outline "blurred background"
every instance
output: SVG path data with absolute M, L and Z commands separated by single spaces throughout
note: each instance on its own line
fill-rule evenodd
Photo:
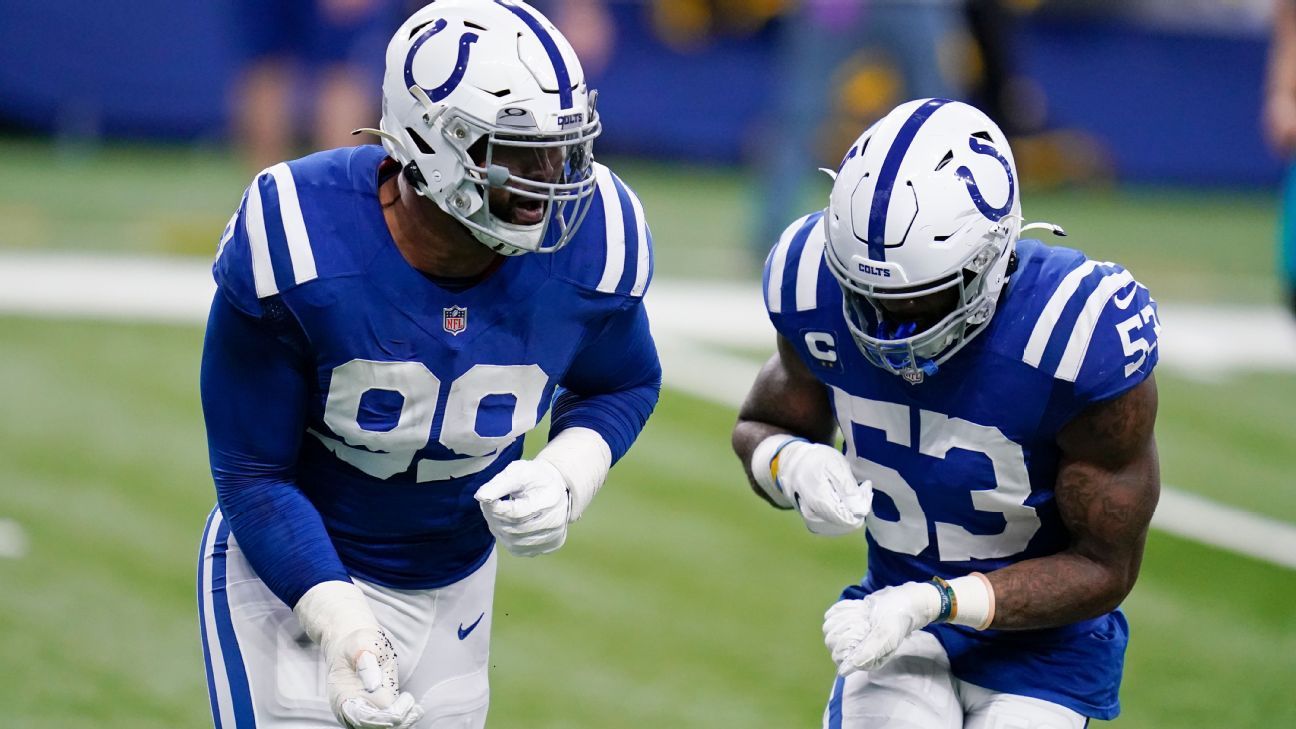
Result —
M 760 261 L 786 222 L 826 202 L 828 168 L 869 123 L 906 98 L 941 94 L 973 101 L 997 118 L 1015 144 L 1027 217 L 1064 225 L 1068 244 L 1129 267 L 1162 303 L 1160 443 L 1165 489 L 1139 583 L 1124 607 L 1133 627 L 1118 727 L 1296 727 L 1296 330 L 1291 292 L 1296 275 L 1283 209 L 1288 158 L 1296 143 L 1296 18 L 1286 4 L 1259 0 L 554 0 L 538 4 L 568 32 L 598 90 L 605 129 L 596 153 L 641 195 L 657 244 L 656 278 L 649 300 L 667 376 L 657 415 L 560 553 L 532 561 L 503 558 L 495 608 L 492 727 L 816 727 L 834 675 L 818 630 L 823 609 L 864 571 L 863 537 L 820 539 L 751 496 L 727 440 L 738 402 L 774 342 L 759 301 Z M 374 124 L 385 39 L 412 7 L 399 0 L 135 0 L 129 3 L 3 0 L 0 4 L 0 666 L 0 727 L 194 727 L 211 725 L 193 599 L 198 536 L 213 501 L 197 392 L 202 323 L 212 289 L 208 268 L 220 233 L 256 169 L 318 148 L 354 142 L 350 129 Z

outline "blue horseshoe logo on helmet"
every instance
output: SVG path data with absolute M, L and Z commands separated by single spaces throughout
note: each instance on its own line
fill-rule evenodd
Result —
M 969 137 L 969 145 L 971 149 L 975 153 L 994 157 L 1001 164 L 1008 179 L 1008 194 L 1006 202 L 1000 207 L 995 207 L 985 200 L 975 179 L 970 169 L 965 166 L 958 167 L 957 176 L 964 181 L 974 203 L 979 211 L 986 217 L 994 222 L 998 222 L 1010 212 L 1015 195 L 1015 181 L 1011 166 L 1005 157 L 1000 154 L 993 145 L 983 144 L 975 137 Z
M 432 101 L 437 102 L 448 96 L 461 82 L 465 74 L 472 44 L 479 40 L 479 34 L 467 31 L 460 39 L 456 63 L 450 75 L 445 81 L 435 88 L 420 87 L 426 92 Z M 406 88 L 418 85 L 414 79 L 412 66 L 416 53 L 425 42 L 446 28 L 448 22 L 444 19 L 437 19 L 430 28 L 418 37 L 409 50 L 404 67 L 404 77 Z

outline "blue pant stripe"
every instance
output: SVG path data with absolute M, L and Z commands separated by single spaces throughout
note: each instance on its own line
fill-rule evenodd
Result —
M 222 521 L 218 528 L 212 552 L 212 590 L 214 615 L 232 700 L 236 729 L 255 729 L 255 721 L 248 679 L 232 622 L 226 587 L 226 555 L 228 547 L 229 531 L 228 523 Z
M 838 677 L 835 681 L 829 703 L 828 712 L 828 729 L 841 729 L 842 725 L 842 717 L 844 686 L 844 677 Z
M 204 659 L 204 666 L 215 729 L 223 729 L 221 721 L 213 673 L 213 669 L 206 627 L 206 614 L 204 594 L 205 588 L 205 549 L 212 522 L 217 510 L 213 509 L 209 515 L 200 540 L 200 546 L 197 577 L 197 589 L 199 624 L 199 629 Z

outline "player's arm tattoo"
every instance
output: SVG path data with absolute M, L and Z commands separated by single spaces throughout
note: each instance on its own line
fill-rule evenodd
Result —
M 1153 429 L 1157 407 L 1157 390 L 1151 377 L 1118 398 L 1091 406 L 1064 427 L 1057 438 L 1062 454 L 1055 490 L 1058 509 L 1071 538 L 1068 548 L 1057 554 L 1021 562 L 988 574 L 997 598 L 993 629 L 1030 629 L 1056 626 L 1092 618 L 1114 609 L 1128 595 L 1138 575 L 1150 520 L 1159 497 L 1160 475 Z
M 732 434 L 732 445 L 742 464 L 754 492 L 768 501 L 764 491 L 751 480 L 750 465 L 752 453 L 761 441 L 774 434 L 787 433 L 822 443 L 831 443 L 835 433 L 835 425 L 826 387 L 815 378 L 787 340 L 780 335 L 777 342 L 777 351 L 761 369 L 740 410 L 738 420 Z

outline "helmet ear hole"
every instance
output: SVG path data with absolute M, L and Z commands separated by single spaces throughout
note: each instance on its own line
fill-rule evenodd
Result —
M 409 127 L 406 127 L 406 131 L 413 141 L 421 153 L 430 155 L 435 153 L 435 151 L 428 142 L 413 129 Z

